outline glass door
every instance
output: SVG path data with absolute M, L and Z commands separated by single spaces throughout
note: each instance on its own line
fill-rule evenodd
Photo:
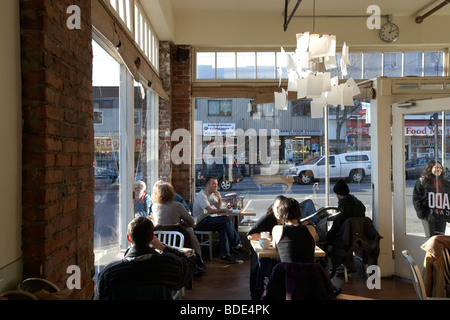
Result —
M 417 101 L 412 103 L 394 104 L 392 108 L 393 120 L 392 130 L 393 170 L 392 174 L 394 190 L 393 194 L 394 226 L 394 273 L 399 277 L 410 278 L 408 267 L 401 253 L 405 249 L 409 250 L 419 267 L 422 268 L 425 252 L 420 248 L 432 235 L 450 234 L 449 224 L 450 208 L 448 194 L 450 190 L 448 179 L 450 164 L 450 98 Z

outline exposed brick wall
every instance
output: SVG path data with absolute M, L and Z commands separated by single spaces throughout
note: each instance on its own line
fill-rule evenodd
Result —
M 159 179 L 166 181 L 171 181 L 171 143 L 170 138 L 172 130 L 172 123 L 171 119 L 172 117 L 171 102 L 160 98 L 159 107 Z M 159 57 L 160 75 L 164 89 L 168 94 L 170 98 L 172 94 L 172 51 L 173 45 L 169 42 L 161 41 L 160 44 Z
M 191 200 L 191 164 L 186 164 L 175 165 L 172 161 L 171 158 L 172 145 L 179 142 L 171 142 L 171 135 L 174 130 L 181 128 L 185 129 L 191 132 L 191 116 L 192 112 L 191 99 L 191 64 L 190 59 L 183 61 L 177 61 L 176 46 L 169 42 L 160 42 L 160 75 L 164 88 L 171 98 L 170 103 L 160 98 L 160 115 L 159 120 L 160 140 L 159 147 L 160 157 L 159 162 L 160 174 L 160 178 L 166 181 L 170 181 L 177 192 L 187 200 Z M 182 47 L 189 50 L 191 48 Z
M 191 59 L 187 57 L 186 61 L 181 61 L 177 59 L 172 59 L 172 130 L 181 129 L 185 129 L 191 133 L 191 137 L 194 138 L 192 120 L 191 122 L 193 110 L 191 100 Z M 191 192 L 191 176 L 192 164 L 180 164 L 178 165 L 172 165 L 172 183 L 175 189 L 185 200 L 190 200 Z M 183 46 L 183 49 L 190 51 L 189 47 Z M 176 57 L 176 49 L 173 56 Z M 177 144 L 178 142 L 172 142 Z
M 45 278 L 53 282 L 63 289 L 70 274 L 66 273 L 68 266 L 75 265 L 81 268 L 81 290 L 75 290 L 71 298 L 76 299 L 92 299 L 93 292 L 94 257 L 93 253 L 94 207 L 94 174 L 92 165 L 94 161 L 92 87 L 92 51 L 91 2 L 83 0 L 20 0 L 21 30 L 23 129 L 23 246 L 24 278 L 35 276 Z M 67 29 L 66 22 L 69 16 L 66 12 L 68 5 L 77 5 L 81 10 L 81 29 Z

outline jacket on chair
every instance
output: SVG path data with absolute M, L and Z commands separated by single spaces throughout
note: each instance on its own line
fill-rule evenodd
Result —
M 372 265 L 377 264 L 377 260 L 380 252 L 379 242 L 382 238 L 373 225 L 372 220 L 366 216 L 362 218 L 348 218 L 343 224 L 337 236 L 329 253 L 334 266 L 338 266 L 343 263 L 346 266 L 352 271 L 356 270 L 353 257 L 353 252 L 360 253 L 363 261 L 365 264 Z

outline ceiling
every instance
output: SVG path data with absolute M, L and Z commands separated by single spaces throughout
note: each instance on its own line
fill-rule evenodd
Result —
M 283 16 L 285 4 L 285 0 L 171 0 L 174 14 L 176 16 L 203 14 L 220 12 L 224 14 Z M 376 5 L 380 7 L 382 14 L 389 14 L 401 16 L 413 16 L 425 12 L 443 2 L 443 0 L 337 0 L 316 0 L 316 15 L 363 15 L 367 14 L 367 8 L 371 5 Z M 313 4 L 314 0 L 302 0 L 296 12 L 296 15 L 310 15 L 313 11 Z M 447 5 L 435 13 L 440 15 L 445 14 L 450 14 L 450 5 Z M 289 14 L 297 3 L 297 0 L 289 0 Z
M 449 43 L 448 37 L 444 33 L 435 31 L 446 27 L 450 22 L 445 16 L 450 14 L 450 4 L 443 7 L 419 24 L 415 24 L 415 18 L 442 4 L 445 0 L 302 0 L 285 31 L 284 22 L 285 0 L 140 0 L 142 6 L 150 20 L 155 31 L 161 41 L 171 41 L 177 44 L 187 44 L 198 47 L 251 46 L 255 47 L 289 45 L 297 31 L 314 31 L 316 23 L 312 17 L 314 12 L 313 8 L 315 2 L 315 17 L 317 17 L 317 32 L 334 32 L 339 39 L 349 39 L 362 46 L 380 43 L 378 32 L 370 30 L 362 30 L 365 26 L 364 18 L 373 16 L 373 12 L 367 8 L 374 5 L 378 6 L 384 23 L 391 17 L 393 22 L 398 24 L 402 32 L 401 40 L 396 42 L 396 45 L 408 45 L 419 43 L 425 46 L 438 43 Z M 288 17 L 299 0 L 289 0 Z

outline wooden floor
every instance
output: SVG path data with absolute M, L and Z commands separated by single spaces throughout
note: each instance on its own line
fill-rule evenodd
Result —
M 184 300 L 250 300 L 249 281 L 250 263 L 249 259 L 240 264 L 235 264 L 231 265 L 222 263 L 217 257 L 210 261 L 205 261 L 206 265 L 206 273 L 198 277 L 194 277 L 193 290 L 186 290 Z M 387 300 L 415 300 L 416 296 L 412 282 L 397 278 L 381 278 L 381 289 L 368 289 L 366 283 L 366 279 L 364 275 L 364 270 L 358 272 L 349 274 L 349 281 L 345 284 L 343 275 L 337 275 L 331 280 L 336 287 L 342 288 L 342 291 L 338 298 L 344 300 L 364 300 L 368 299 Z

